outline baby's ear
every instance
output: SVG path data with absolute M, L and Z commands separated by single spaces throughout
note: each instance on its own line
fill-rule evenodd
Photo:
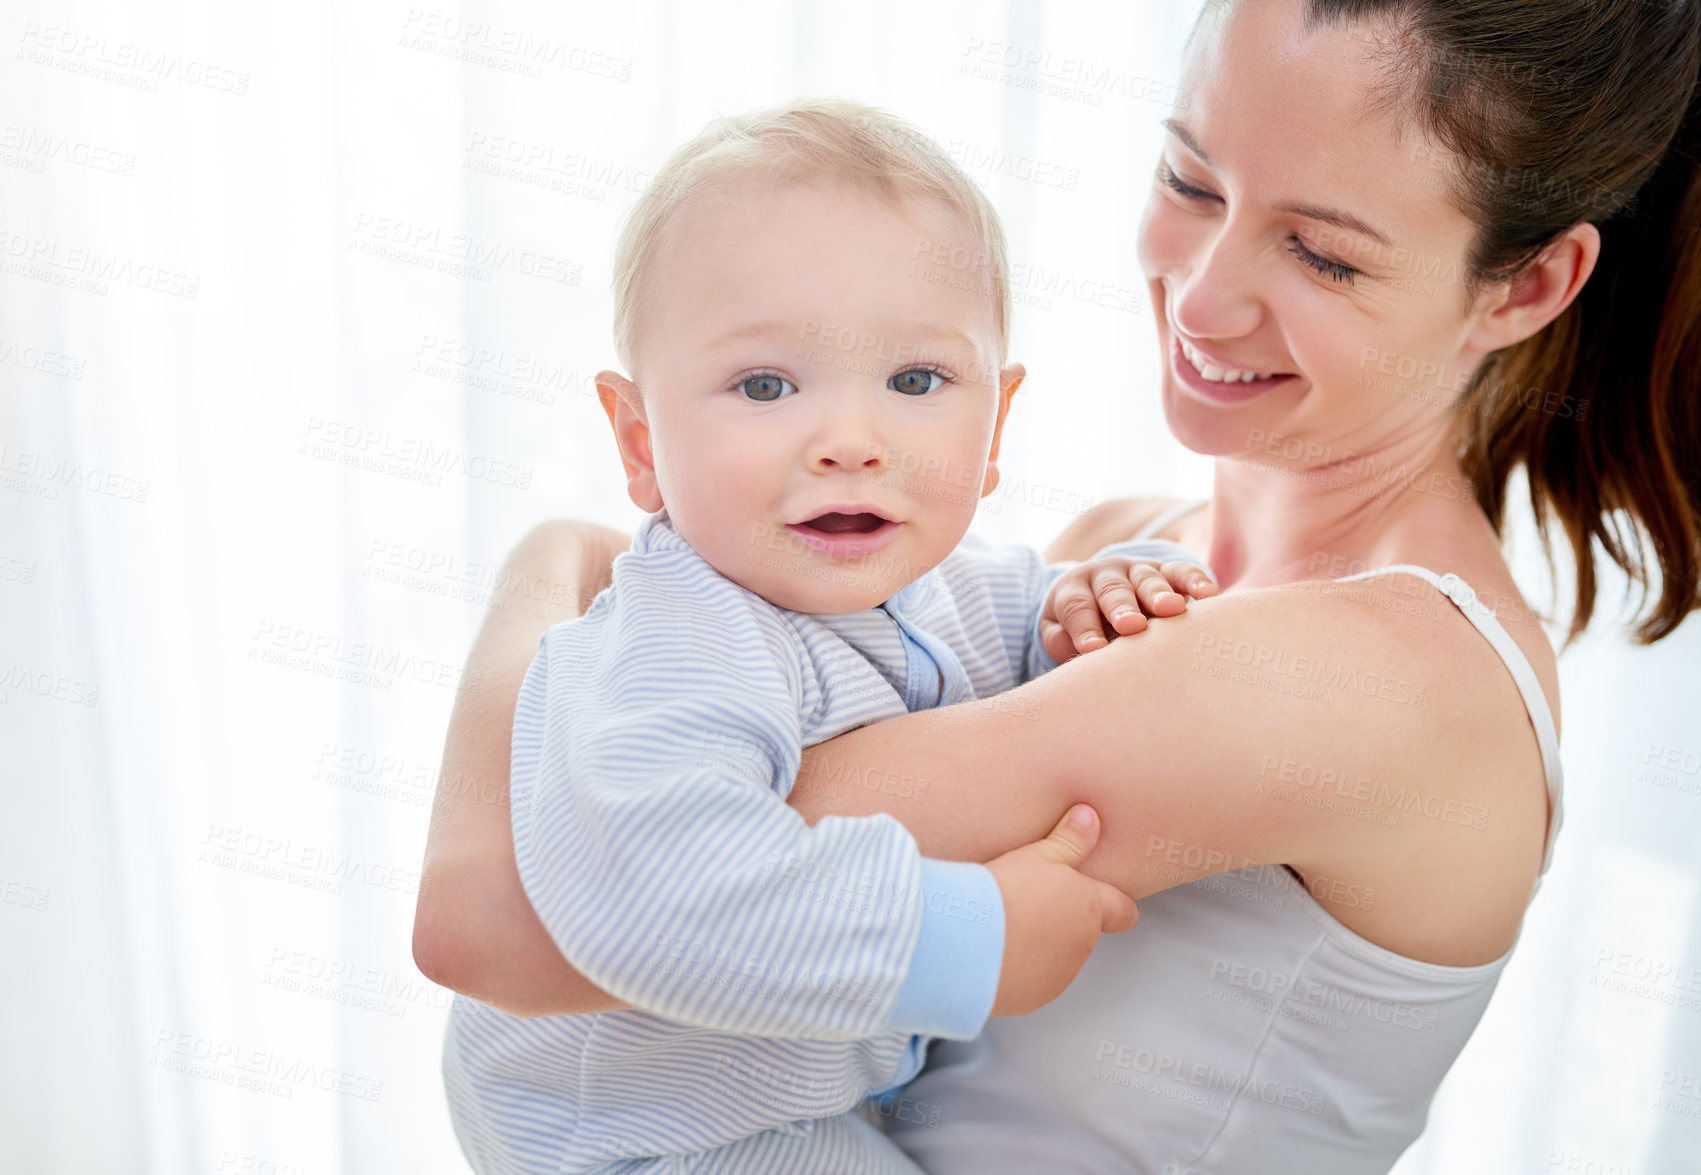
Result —
M 999 380 L 999 395 L 997 415 L 981 496 L 985 497 L 993 491 L 999 483 L 1001 474 L 996 464 L 1004 424 L 1013 396 L 1025 378 L 1025 368 L 1018 363 L 1009 365 L 1001 370 Z
M 653 513 L 663 506 L 657 482 L 648 426 L 640 392 L 636 385 L 616 372 L 606 370 L 597 373 L 596 380 L 598 398 L 610 420 L 627 479 L 629 496 L 636 506 L 648 513 Z

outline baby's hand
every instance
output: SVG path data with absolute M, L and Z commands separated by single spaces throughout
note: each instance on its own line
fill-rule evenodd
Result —
M 1057 662 L 1102 647 L 1118 635 L 1133 635 L 1145 629 L 1148 617 L 1171 617 L 1183 612 L 1187 603 L 1183 594 L 1205 599 L 1218 591 L 1214 581 L 1200 569 L 1180 561 L 1157 563 L 1118 555 L 1080 563 L 1061 575 L 1051 589 L 1042 611 L 1040 632 L 1044 649 Z M 1101 615 L 1110 621 L 1113 630 L 1108 638 L 1100 622 Z

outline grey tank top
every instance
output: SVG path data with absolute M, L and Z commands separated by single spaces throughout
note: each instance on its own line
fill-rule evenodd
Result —
M 1105 936 L 1065 995 L 1031 1016 L 993 1020 L 973 1042 L 939 1041 L 886 1128 L 898 1145 L 932 1175 L 1027 1175 L 1034 1172 L 1160 1175 L 1254 1175 L 1265 1172 L 1350 1175 L 1386 1172 L 1423 1129 L 1435 1090 L 1479 1021 L 1510 953 L 1481 966 L 1452 967 L 1418 961 L 1374 945 L 1333 918 L 1286 867 L 1264 866 L 1209 877 L 1146 897 L 1134 932 Z M 1553 716 L 1528 659 L 1463 579 L 1399 564 L 1346 578 L 1407 573 L 1428 580 L 1455 604 L 1500 655 L 1523 697 L 1539 744 L 1551 807 L 1541 872 L 1546 873 L 1561 820 L 1561 766 Z M 1160 530 L 1191 505 L 1156 518 L 1138 538 Z

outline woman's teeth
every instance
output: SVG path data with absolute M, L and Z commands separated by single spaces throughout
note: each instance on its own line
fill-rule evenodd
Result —
M 1192 348 L 1184 341 L 1180 341 L 1180 346 L 1188 360 L 1193 364 L 1203 378 L 1209 381 L 1226 383 L 1243 382 L 1273 378 L 1270 374 L 1232 370 L 1223 368 L 1207 362 Z

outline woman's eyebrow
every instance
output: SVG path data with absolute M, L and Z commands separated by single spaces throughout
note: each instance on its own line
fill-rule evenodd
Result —
M 1354 214 L 1341 210 L 1298 202 L 1286 202 L 1275 205 L 1277 210 L 1288 212 L 1362 234 L 1376 241 L 1386 248 L 1394 248 L 1391 239 L 1385 234 Z
M 1346 211 L 1299 201 L 1287 201 L 1274 206 L 1278 210 L 1298 215 L 1362 234 L 1388 248 L 1394 247 L 1391 238 L 1358 216 Z M 1183 143 L 1207 166 L 1216 167 L 1215 163 L 1187 128 L 1176 119 L 1165 118 L 1161 125 Z
M 1214 162 L 1186 127 L 1177 120 L 1170 118 L 1164 118 L 1160 124 L 1179 139 L 1199 158 L 1209 166 L 1215 166 Z

